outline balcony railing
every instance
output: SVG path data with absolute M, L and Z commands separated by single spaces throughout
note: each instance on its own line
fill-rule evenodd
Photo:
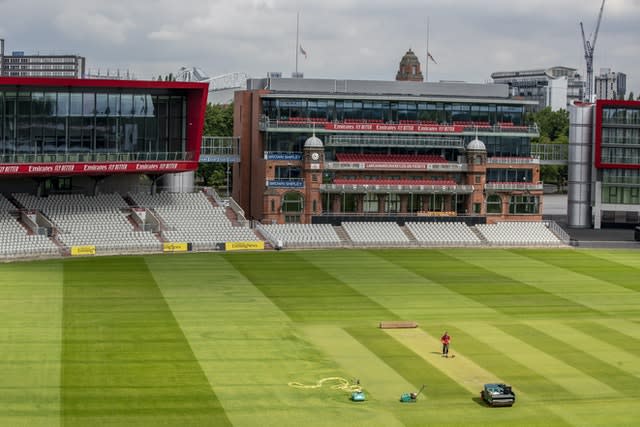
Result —
M 239 155 L 240 151 L 240 139 L 236 137 L 227 137 L 203 136 L 202 141 L 200 157 L 200 162 L 238 162 L 240 159 Z
M 450 172 L 464 172 L 468 170 L 467 164 L 453 163 L 430 163 L 400 162 L 333 162 L 329 161 L 324 163 L 324 170 L 383 170 L 406 171 L 427 171 Z
M 543 182 L 530 183 L 532 182 L 493 182 L 484 184 L 487 191 L 515 191 L 519 190 L 524 191 L 532 191 L 543 190 Z
M 352 135 L 344 134 L 338 135 L 334 134 L 329 136 L 323 144 L 328 147 L 386 147 L 390 146 L 409 147 L 448 148 L 464 149 L 465 145 L 464 141 L 461 137 L 449 136 L 440 136 L 442 137 L 423 135 L 375 135 L 371 134 L 357 135 Z
M 411 193 L 416 194 L 469 194 L 473 192 L 474 187 L 470 185 L 404 185 L 382 184 L 323 184 L 320 188 L 322 192 L 329 193 L 396 193 L 407 194 Z
M 469 135 L 479 135 L 500 134 L 504 133 L 513 134 L 524 134 L 532 136 L 539 136 L 539 130 L 536 124 L 530 125 L 517 125 L 502 123 L 503 124 L 485 125 L 461 124 L 429 124 L 421 124 L 420 126 L 447 129 L 442 131 L 438 130 L 428 131 L 424 133 L 451 133 Z M 259 122 L 259 129 L 262 131 L 271 131 L 301 129 L 314 129 L 319 133 L 359 132 L 368 130 L 358 128 L 345 130 L 331 129 L 334 125 L 351 124 L 355 124 L 350 122 L 334 122 L 326 120 L 274 120 L 267 117 L 262 117 Z M 368 122 L 363 120 L 358 122 L 359 125 L 385 126 L 386 125 L 390 126 L 399 125 L 398 130 L 391 130 L 387 132 L 396 132 L 415 133 L 411 130 L 411 125 L 400 123 L 382 123 L 374 121 Z M 451 131 L 454 127 L 457 131 Z M 377 133 L 383 130 L 376 130 Z
M 80 162 L 84 163 L 103 162 L 123 162 L 146 161 L 191 161 L 195 158 L 194 153 L 188 152 L 87 152 L 82 153 L 62 153 L 40 154 L 0 154 L 0 163 L 13 163 L 17 164 L 30 163 L 73 163 Z
M 540 159 L 532 157 L 490 157 L 486 159 L 488 164 L 510 164 L 527 165 L 540 164 Z

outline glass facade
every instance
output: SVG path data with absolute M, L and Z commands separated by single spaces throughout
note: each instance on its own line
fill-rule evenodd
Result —
M 288 120 L 292 118 L 322 119 L 329 121 L 361 120 L 378 121 L 393 123 L 408 120 L 417 120 L 445 124 L 449 124 L 459 121 L 472 121 L 493 123 L 508 122 L 517 125 L 524 125 L 524 107 L 519 105 L 480 104 L 466 103 L 404 101 L 384 100 L 332 99 L 282 98 L 263 98 L 263 114 L 271 120 Z
M 85 161 L 181 160 L 186 160 L 191 154 L 186 152 L 186 95 L 160 95 L 144 92 L 113 92 L 108 90 L 60 91 L 50 89 L 25 91 L 0 89 L 0 162 L 9 163 Z
M 601 160 L 602 163 L 622 164 L 640 164 L 640 108 L 616 107 L 603 107 L 602 111 Z
M 602 203 L 615 204 L 640 204 L 640 170 L 636 169 L 604 169 L 602 177 L 602 193 L 601 195 Z
M 460 103 L 377 100 L 363 100 L 288 98 L 262 98 L 263 115 L 273 121 L 287 121 L 293 119 L 307 119 L 325 122 L 363 121 L 367 122 L 394 123 L 421 122 L 435 124 L 453 124 L 457 122 L 478 122 L 490 125 L 502 122 L 524 125 L 524 107 L 511 105 Z M 489 156 L 528 157 L 531 152 L 530 137 L 498 134 L 482 135 Z M 265 152 L 301 152 L 309 132 L 266 132 L 265 137 Z M 438 154 L 454 161 L 457 154 L 456 150 L 446 153 L 439 150 L 429 151 L 427 147 L 418 150 L 395 144 L 393 154 Z M 388 147 L 381 148 L 372 146 L 356 148 L 344 146 L 327 153 L 327 160 L 333 160 L 332 155 L 336 152 L 363 153 L 378 154 L 388 152 Z M 472 140 L 474 136 L 464 136 L 465 145 Z M 384 139 L 384 133 L 377 136 Z M 388 139 L 398 136 L 391 134 Z M 326 134 L 325 139 L 331 135 Z M 361 134 L 351 133 L 356 136 Z

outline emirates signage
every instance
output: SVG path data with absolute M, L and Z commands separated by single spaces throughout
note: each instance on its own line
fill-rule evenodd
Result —
M 20 164 L 8 164 L 0 165 L 0 176 L 15 175 L 68 175 L 73 174 L 96 175 L 119 173 L 174 173 L 195 170 L 198 166 L 197 162 L 191 162 L 178 161 L 174 162 L 137 162 L 115 163 L 42 163 Z
M 392 124 L 370 123 L 327 123 L 323 127 L 328 130 L 345 131 L 361 131 L 384 132 L 401 132 L 424 133 L 460 133 L 464 131 L 464 126 L 456 125 L 436 125 L 414 124 Z

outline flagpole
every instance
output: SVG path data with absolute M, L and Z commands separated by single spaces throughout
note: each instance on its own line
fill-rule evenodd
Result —
M 295 49 L 296 53 L 295 62 L 295 69 L 296 77 L 298 74 L 298 65 L 299 45 L 299 11 L 297 14 L 296 35 L 296 45 Z
M 428 78 L 429 60 L 429 17 L 427 17 L 427 36 L 426 40 L 427 44 L 427 55 L 425 63 L 425 82 L 428 82 Z

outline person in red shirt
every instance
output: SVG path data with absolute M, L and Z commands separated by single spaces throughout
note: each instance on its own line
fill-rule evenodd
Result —
M 449 345 L 451 340 L 451 336 L 449 336 L 446 330 L 441 338 L 442 348 L 442 357 L 448 357 Z

